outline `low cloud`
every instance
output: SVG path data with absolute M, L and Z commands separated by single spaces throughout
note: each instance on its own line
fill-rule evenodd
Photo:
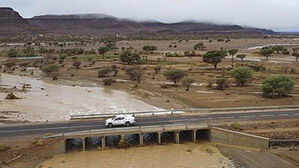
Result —
M 93 13 L 101 13 L 123 18 L 129 18 L 139 20 L 156 20 L 169 23 L 187 20 L 192 20 L 209 22 L 235 24 L 246 26 L 265 28 L 277 30 L 299 30 L 299 22 L 296 21 L 299 14 L 299 0 L 84 0 L 28 0 L 1 0 L 1 6 L 8 6 L 13 8 L 17 11 L 24 17 L 30 17 L 43 14 L 70 14 Z

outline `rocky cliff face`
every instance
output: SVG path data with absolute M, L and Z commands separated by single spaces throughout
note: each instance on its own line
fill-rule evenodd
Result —
M 38 32 L 38 28 L 33 27 L 33 26 L 20 16 L 19 13 L 10 8 L 0 8 L 0 36 L 12 36 L 26 34 L 33 34 Z
M 57 34 L 86 35 L 94 35 L 99 36 L 114 35 L 116 32 L 124 35 L 131 35 L 151 33 L 194 34 L 225 33 L 234 33 L 267 34 L 274 33 L 271 31 L 262 29 L 246 28 L 236 25 L 221 25 L 205 23 L 189 22 L 183 22 L 168 24 L 154 21 L 148 22 L 141 22 L 125 19 L 119 19 L 108 15 L 98 14 L 74 15 L 46 15 L 38 16 L 28 19 L 23 19 L 17 12 L 10 8 L 0 8 L 0 36 L 26 34 L 48 33 Z

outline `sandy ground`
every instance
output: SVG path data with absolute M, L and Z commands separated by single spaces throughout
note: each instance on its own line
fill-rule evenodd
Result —
M 268 151 L 261 152 L 257 152 L 224 147 L 219 147 L 219 149 L 226 157 L 230 158 L 237 168 L 298 168 L 299 166 L 299 151 L 288 151 L 288 149 L 272 149 Z
M 63 155 L 59 155 L 40 164 L 35 168 L 47 168 L 51 167 L 56 168 L 81 168 L 85 167 L 92 168 L 99 168 L 99 164 L 101 168 L 110 168 L 114 167 L 125 168 L 191 168 L 232 168 L 234 167 L 229 160 L 221 155 L 217 148 L 207 143 L 202 144 L 185 144 L 177 145 L 173 144 L 158 146 L 149 146 L 125 149 L 115 149 L 100 151 L 96 151 L 78 152 L 70 153 Z

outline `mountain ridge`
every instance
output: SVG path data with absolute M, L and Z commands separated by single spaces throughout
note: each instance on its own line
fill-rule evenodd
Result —
M 104 36 L 109 36 L 119 34 L 126 36 L 141 34 L 153 33 L 157 34 L 161 33 L 182 34 L 205 34 L 214 33 L 229 34 L 234 33 L 257 34 L 274 34 L 274 31 L 265 29 L 243 27 L 238 25 L 229 25 L 188 21 L 173 23 L 165 23 L 157 21 L 136 21 L 129 19 L 117 18 L 113 16 L 104 14 L 81 14 L 59 15 L 41 15 L 30 18 L 24 18 L 19 15 L 19 13 L 10 8 L 0 8 L 0 36 L 28 34 L 33 35 L 41 33 L 45 34 L 48 33 L 60 35 L 81 35 Z

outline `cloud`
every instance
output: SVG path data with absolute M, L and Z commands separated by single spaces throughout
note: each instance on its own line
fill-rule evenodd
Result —
M 100 13 L 112 15 L 117 17 L 141 20 L 157 20 L 170 23 L 186 20 L 208 21 L 210 22 L 236 24 L 240 25 L 274 29 L 277 30 L 299 30 L 299 22 L 296 22 L 297 18 L 299 15 L 299 0 L 83 0 L 14 0 L 1 0 L 1 6 L 8 6 L 12 7 L 25 17 L 31 17 L 35 15 L 48 14 L 69 14 L 92 13 Z

